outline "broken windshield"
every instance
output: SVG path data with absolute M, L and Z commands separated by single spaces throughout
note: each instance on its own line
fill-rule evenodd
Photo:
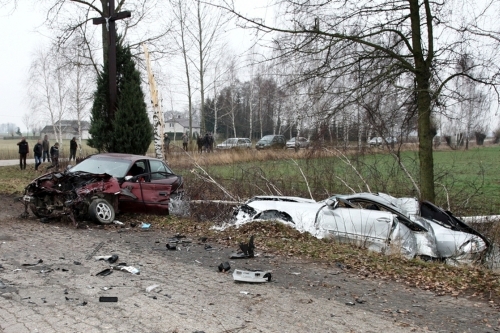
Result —
M 125 177 L 127 170 L 129 169 L 130 163 L 129 161 L 112 159 L 94 159 L 90 158 L 81 162 L 69 170 L 71 172 L 75 172 L 80 171 L 98 174 L 106 173 L 116 178 L 120 178 Z

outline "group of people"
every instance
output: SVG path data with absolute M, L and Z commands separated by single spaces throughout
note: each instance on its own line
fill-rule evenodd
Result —
M 197 141 L 198 150 L 200 153 L 204 151 L 209 152 L 213 152 L 215 140 L 211 132 L 207 132 L 205 136 L 198 136 Z M 168 133 L 164 133 L 164 145 L 165 155 L 168 155 L 170 152 L 169 146 L 171 141 Z M 181 138 L 184 151 L 188 151 L 189 135 L 186 131 Z
M 213 152 L 215 140 L 211 132 L 207 132 L 204 137 L 200 136 L 197 139 L 198 152 L 202 154 L 203 150 L 206 152 Z
M 48 170 L 54 168 L 59 169 L 59 143 L 57 142 L 51 147 L 48 139 L 48 135 L 45 135 L 43 141 L 39 138 L 33 149 L 34 156 L 35 162 L 35 171 L 42 171 L 38 169 L 41 164 L 47 160 L 51 164 L 45 169 Z M 26 170 L 26 160 L 29 153 L 29 144 L 23 136 L 20 142 L 16 143 L 19 147 L 20 165 L 21 170 Z M 76 141 L 76 137 L 73 137 L 70 143 L 70 155 L 69 159 L 71 162 L 72 159 L 76 161 L 76 152 L 78 147 L 78 143 Z

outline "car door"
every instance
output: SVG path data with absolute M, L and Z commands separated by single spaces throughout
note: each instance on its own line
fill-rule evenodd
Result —
M 172 184 L 178 178 L 161 160 L 148 160 L 148 177 L 142 188 L 144 203 L 148 210 L 163 213 L 168 213 L 168 207 L 172 188 Z
M 364 247 L 377 249 L 379 252 L 388 246 L 390 236 L 395 224 L 394 218 L 391 213 L 387 212 L 375 211 L 355 208 L 347 202 L 339 198 L 334 199 L 330 199 L 326 206 L 319 212 L 317 219 L 316 225 L 327 232 L 331 237 L 343 242 L 352 243 Z

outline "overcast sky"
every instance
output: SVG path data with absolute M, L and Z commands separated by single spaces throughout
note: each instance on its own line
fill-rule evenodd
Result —
M 10 11 L 4 8 L 0 9 L 0 39 L 2 46 L 2 52 L 0 52 L 0 71 L 1 75 L 0 84 L 0 123 L 14 123 L 22 128 L 22 116 L 29 109 L 26 100 L 26 84 L 28 76 L 28 71 L 33 53 L 36 49 L 49 41 L 47 37 L 43 35 L 43 27 L 40 27 L 44 20 L 43 13 L 34 9 L 32 5 L 28 6 L 26 1 L 21 1 L 16 11 Z
M 43 25 L 46 14 L 41 7 L 36 5 L 31 1 L 19 1 L 17 9 L 7 8 L 0 8 L 0 40 L 2 44 L 2 52 L 0 52 L 0 71 L 1 75 L 0 82 L 0 123 L 15 123 L 24 133 L 23 115 L 29 111 L 26 93 L 29 67 L 36 50 L 50 43 L 49 34 Z M 266 12 L 265 7 L 269 0 L 235 0 L 237 6 L 243 13 L 258 12 L 265 16 Z M 233 32 L 233 39 L 241 41 L 241 33 Z

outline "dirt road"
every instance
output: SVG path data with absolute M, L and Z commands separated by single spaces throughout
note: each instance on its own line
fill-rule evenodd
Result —
M 217 267 L 234 249 L 219 246 L 214 238 L 204 243 L 195 240 L 180 247 L 179 251 L 170 251 L 164 246 L 171 234 L 160 230 L 142 231 L 137 228 L 122 228 L 118 227 L 81 229 L 60 222 L 44 224 L 33 218 L 26 220 L 17 217 L 22 211 L 22 205 L 7 197 L 0 197 L 0 331 L 7 333 L 38 332 L 284 332 L 492 332 L 499 330 L 499 313 L 486 302 L 446 296 L 437 296 L 430 292 L 407 287 L 401 282 L 364 279 L 342 266 L 334 263 L 329 265 L 276 256 L 270 253 L 261 253 L 256 259 L 230 260 L 232 268 L 255 268 L 272 269 L 273 281 L 265 284 L 244 284 L 234 282 L 231 274 L 219 273 Z M 112 265 L 104 261 L 96 261 L 92 256 L 117 254 L 120 258 L 114 265 L 123 262 L 140 270 L 140 275 L 114 270 L 107 276 L 95 275 Z M 117 297 L 117 302 L 100 302 L 99 297 Z M 213 249 L 205 250 L 208 243 Z

